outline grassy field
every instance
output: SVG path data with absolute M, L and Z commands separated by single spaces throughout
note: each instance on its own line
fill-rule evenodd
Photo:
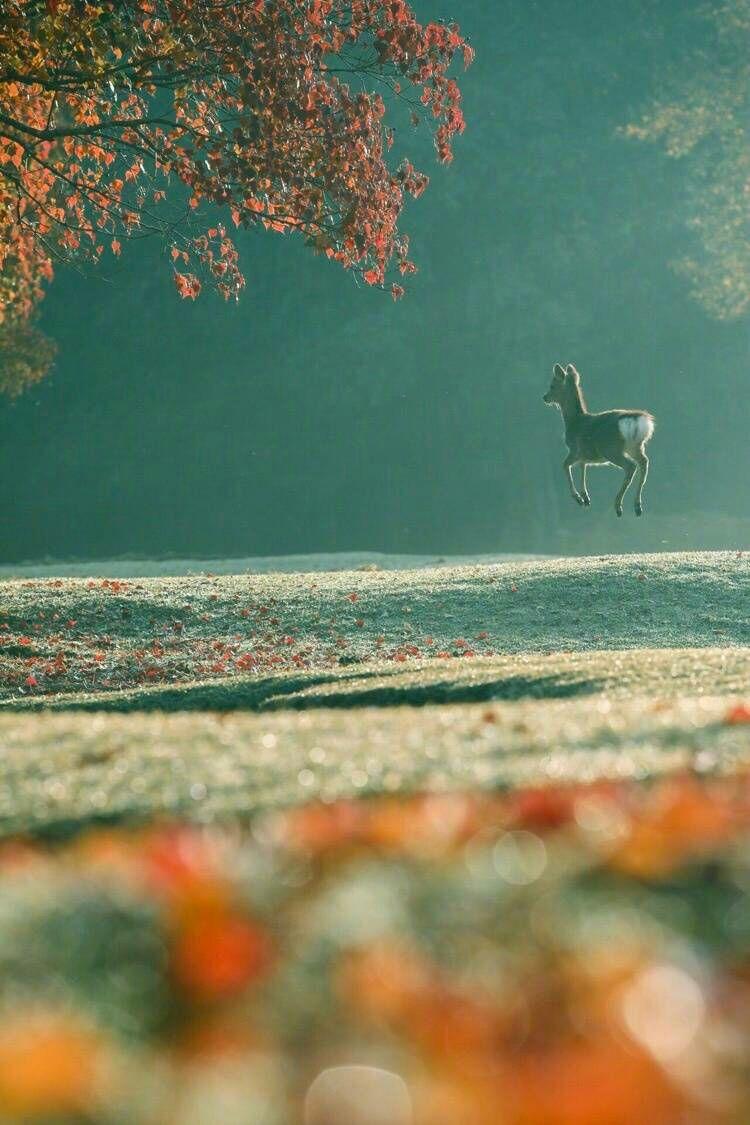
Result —
M 88 693 L 201 681 L 247 672 L 255 678 L 281 673 L 348 677 L 390 664 L 543 653 L 558 659 L 561 673 L 572 654 L 647 649 L 746 648 L 750 643 L 750 557 L 725 554 L 687 554 L 531 561 L 484 566 L 396 571 L 212 576 L 142 579 L 29 579 L 0 583 L 0 702 L 14 707 L 31 699 L 60 704 L 62 696 L 82 700 Z
M 742 554 L 705 554 L 525 561 L 401 570 L 134 577 L 31 576 L 0 583 L 0 1114 L 4 1122 L 44 1123 L 301 1125 L 309 1085 L 327 1068 L 354 1063 L 398 1073 L 413 1108 L 403 1125 L 739 1125 L 750 1119 L 750 613 L 750 563 Z M 347 1073 L 326 1121 L 354 1122 Z
M 649 774 L 694 764 L 704 770 L 730 769 L 750 758 L 748 727 L 722 721 L 750 686 L 750 560 L 742 554 L 721 553 L 544 560 L 418 570 L 107 579 L 21 579 L 0 583 L 0 735 L 5 771 L 0 791 L 0 830 L 64 831 L 87 822 L 174 813 L 204 821 L 309 799 L 405 790 L 504 785 Z

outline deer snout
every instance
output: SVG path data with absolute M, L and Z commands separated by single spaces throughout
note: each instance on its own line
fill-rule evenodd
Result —
M 545 404 L 550 405 L 552 402 L 549 392 L 548 392 L 543 395 L 543 400 Z

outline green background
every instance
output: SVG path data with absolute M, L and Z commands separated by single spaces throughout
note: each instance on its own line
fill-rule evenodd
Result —
M 433 178 L 426 195 L 408 207 L 403 221 L 419 268 L 402 303 L 367 288 L 290 238 L 254 233 L 239 236 L 248 289 L 237 306 L 206 292 L 195 305 L 178 300 L 163 248 L 147 241 L 124 247 L 123 258 L 95 276 L 60 273 L 43 305 L 43 327 L 61 346 L 55 374 L 17 402 L 0 405 L 0 559 L 95 557 L 124 554 L 210 556 L 371 549 L 403 552 L 608 551 L 744 545 L 750 538 L 747 324 L 711 321 L 669 266 L 692 249 L 689 166 L 618 135 L 617 128 L 638 117 L 708 36 L 693 0 L 605 0 L 583 5 L 572 0 L 465 0 L 451 11 L 444 0 L 422 0 L 421 17 L 455 16 L 477 50 L 477 62 L 461 80 L 468 126 L 451 168 L 436 167 L 427 135 L 400 129 L 399 142 Z M 645 520 L 615 520 L 611 502 L 619 482 L 613 469 L 592 473 L 593 510 L 581 511 L 570 500 L 560 468 L 564 453 L 560 418 L 541 402 L 555 360 L 578 365 L 591 408 L 644 407 L 657 415 Z

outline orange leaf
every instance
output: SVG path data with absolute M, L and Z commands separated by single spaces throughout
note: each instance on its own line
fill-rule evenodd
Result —
M 174 283 L 180 296 L 184 299 L 188 299 L 195 300 L 199 294 L 201 289 L 201 284 L 198 278 L 193 274 L 182 274 L 176 271 L 174 272 Z
M 87 1028 L 80 1026 L 69 1017 L 51 1012 L 6 1018 L 0 1040 L 0 1097 L 5 1115 L 16 1120 L 61 1119 L 79 1115 L 89 1106 L 97 1084 L 97 1072 L 102 1060 L 102 1044 Z
M 725 725 L 735 725 L 750 724 L 750 705 L 744 703 L 740 703 L 730 708 L 724 718 Z
M 192 995 L 207 999 L 232 994 L 264 974 L 271 960 L 271 948 L 266 934 L 258 927 L 243 919 L 207 911 L 205 916 L 196 918 L 178 938 L 174 951 L 173 968 L 178 981 Z

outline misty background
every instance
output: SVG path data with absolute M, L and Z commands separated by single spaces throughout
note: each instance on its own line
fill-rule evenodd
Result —
M 747 322 L 716 322 L 695 303 L 669 265 L 691 250 L 688 167 L 651 146 L 623 139 L 617 129 L 642 115 L 666 75 L 684 66 L 706 30 L 694 0 L 605 0 L 585 6 L 574 0 L 461 0 L 425 0 L 415 6 L 421 18 L 456 17 L 478 53 L 476 63 L 460 80 L 468 126 L 449 168 L 437 167 L 426 132 L 401 138 L 406 150 L 431 177 L 430 189 L 402 217 L 419 270 L 399 304 L 313 254 L 295 239 L 272 234 L 238 233 L 247 288 L 238 306 L 205 291 L 195 304 L 178 299 L 161 246 L 147 240 L 123 246 L 123 261 L 88 277 L 61 271 L 44 302 L 41 327 L 60 344 L 53 377 L 0 409 L 0 501 L 3 515 L 0 560 L 122 556 L 240 556 L 348 550 L 430 553 L 528 551 L 572 553 L 746 546 L 750 541 Z M 588 479 L 594 508 L 582 511 L 571 501 L 561 467 L 565 452 L 560 415 L 541 403 L 555 360 L 577 364 L 590 408 L 638 407 L 657 415 L 644 519 L 613 516 L 619 471 L 595 468 Z

